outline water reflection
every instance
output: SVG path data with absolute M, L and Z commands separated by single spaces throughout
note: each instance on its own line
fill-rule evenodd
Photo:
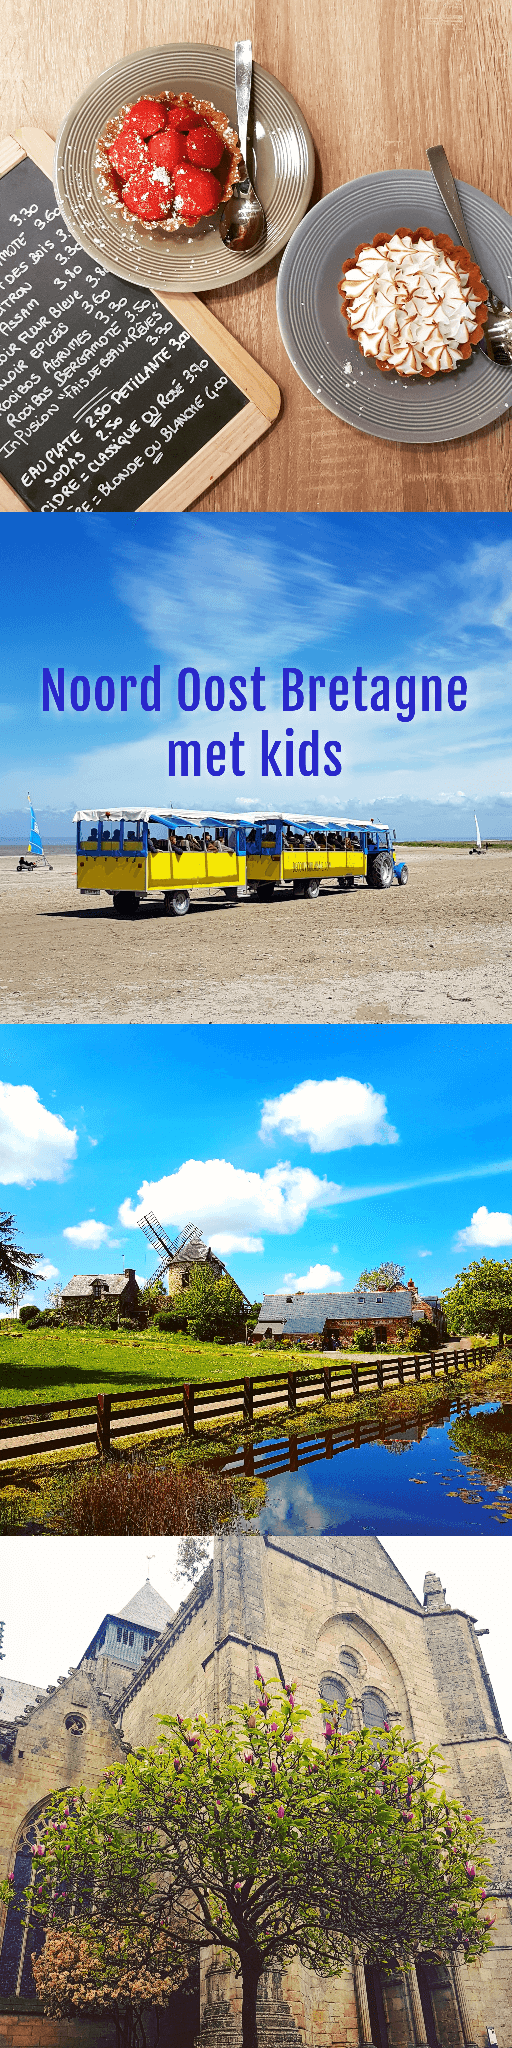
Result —
M 294 1529 L 297 1533 L 315 1529 L 330 1533 L 369 1533 L 397 1529 L 444 1533 L 489 1531 L 493 1518 L 500 1523 L 512 1516 L 512 1405 L 476 1404 L 458 1397 L 440 1399 L 428 1415 L 418 1414 L 402 1427 L 380 1418 L 341 1422 L 318 1431 L 244 1443 L 223 1469 L 266 1480 L 266 1501 L 259 1523 L 261 1530 Z M 504 1445 L 508 1453 L 508 1466 L 504 1467 Z

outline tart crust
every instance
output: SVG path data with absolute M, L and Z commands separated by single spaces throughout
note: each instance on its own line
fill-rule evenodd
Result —
M 460 361 L 469 359 L 474 349 L 482 339 L 487 316 L 488 289 L 477 265 L 464 247 L 454 243 L 447 234 L 435 234 L 428 226 L 413 230 L 404 226 L 391 231 L 381 231 L 373 237 L 373 241 L 359 244 L 356 248 L 353 256 L 344 263 L 342 277 L 338 285 L 343 314 L 350 334 L 356 339 L 361 353 L 384 374 L 398 375 L 410 382 L 416 375 L 427 379 L 455 371 Z M 445 257 L 458 273 L 463 298 L 467 304 L 471 296 L 476 303 L 472 317 L 471 338 L 451 346 L 456 360 L 434 367 L 425 361 L 412 371 L 365 348 L 358 327 L 352 323 L 350 301 L 346 286 L 347 273 L 352 271 L 362 253 L 388 245 L 395 236 L 406 239 L 412 248 L 419 240 L 431 242 Z

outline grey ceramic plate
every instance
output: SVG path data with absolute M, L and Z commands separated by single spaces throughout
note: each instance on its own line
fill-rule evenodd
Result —
M 494 365 L 479 348 L 456 373 L 406 383 L 397 376 L 388 377 L 363 358 L 342 317 L 337 287 L 344 261 L 351 257 L 357 244 L 371 240 L 378 231 L 425 225 L 437 232 L 454 232 L 430 172 L 408 170 L 384 172 L 357 179 L 326 196 L 303 220 L 289 244 L 278 275 L 277 310 L 281 334 L 293 365 L 304 383 L 331 412 L 366 433 L 382 439 L 410 443 L 439 443 L 467 435 L 492 423 L 512 405 L 512 367 Z M 457 184 L 468 228 L 484 277 L 506 304 L 512 303 L 512 219 L 494 201 L 466 183 Z
M 265 265 L 282 250 L 308 207 L 314 176 L 314 149 L 309 130 L 295 102 L 278 81 L 255 64 L 253 82 L 255 183 L 266 214 L 267 234 L 261 250 L 248 257 L 237 257 L 223 245 L 217 226 L 165 236 L 156 229 L 149 234 L 134 218 L 131 223 L 104 202 L 94 169 L 96 143 L 109 118 L 126 102 L 164 91 L 190 91 L 197 97 L 208 99 L 237 126 L 233 50 L 184 44 L 163 46 L 137 53 L 109 68 L 90 84 L 63 121 L 55 146 L 54 183 L 60 209 L 71 233 L 91 257 L 125 280 L 169 293 L 208 290 L 227 286 Z

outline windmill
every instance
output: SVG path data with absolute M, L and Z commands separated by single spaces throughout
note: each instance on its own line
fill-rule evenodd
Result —
M 139 1221 L 138 1226 L 159 1256 L 159 1265 L 152 1278 L 153 1284 L 163 1280 L 165 1274 L 175 1265 L 190 1267 L 197 1263 L 203 1263 L 207 1257 L 207 1248 L 204 1243 L 199 1226 L 189 1223 L 183 1228 L 174 1241 L 170 1239 L 166 1231 L 157 1218 L 151 1211 Z

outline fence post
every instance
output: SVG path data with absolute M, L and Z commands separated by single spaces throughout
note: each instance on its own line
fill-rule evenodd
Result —
M 351 1372 L 352 1386 L 354 1396 L 359 1398 L 359 1369 L 357 1363 L 352 1363 L 350 1368 Z
M 431 1378 L 435 1380 L 436 1374 L 436 1356 L 435 1352 L 431 1351 L 430 1356 L 430 1366 Z
M 254 1384 L 252 1379 L 248 1378 L 244 1378 L 243 1386 L 244 1390 L 243 1399 L 243 1421 L 247 1424 L 252 1424 L 254 1412 Z
M 194 1434 L 194 1384 L 184 1383 L 183 1388 L 183 1429 L 185 1437 L 190 1439 Z
M 334 1455 L 333 1430 L 327 1430 L 325 1433 L 325 1455 L 327 1460 L 331 1460 Z
M 254 1446 L 252 1442 L 244 1443 L 244 1475 L 253 1478 L 255 1471 L 255 1463 Z
M 376 1365 L 377 1384 L 380 1392 L 383 1392 L 384 1378 L 383 1364 L 381 1360 L 377 1360 Z
M 290 1372 L 287 1376 L 287 1387 L 288 1409 L 294 1413 L 297 1408 L 297 1376 L 296 1372 Z
M 111 1438 L 111 1408 L 112 1396 L 105 1394 L 98 1394 L 97 1401 L 96 1447 L 98 1456 L 106 1456 L 110 1452 Z
M 299 1470 L 298 1459 L 298 1438 L 294 1435 L 290 1435 L 289 1440 L 289 1470 L 295 1472 Z
M 415 1380 L 419 1383 L 421 1380 L 421 1362 L 419 1358 L 415 1356 L 414 1358 L 414 1362 Z
M 397 1360 L 397 1371 L 398 1381 L 400 1385 L 404 1386 L 404 1361 L 401 1355 Z
M 331 1400 L 331 1369 L 329 1368 L 323 1370 L 323 1396 L 324 1400 L 330 1402 Z

